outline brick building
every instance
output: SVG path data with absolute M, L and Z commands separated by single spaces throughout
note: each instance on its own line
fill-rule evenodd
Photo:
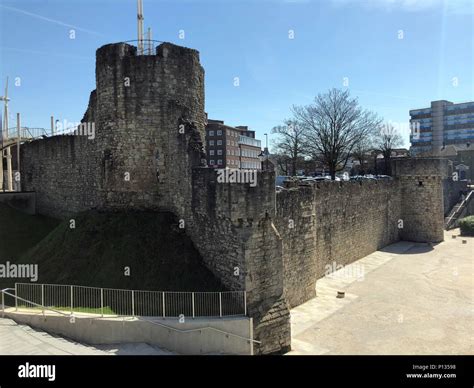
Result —
M 218 120 L 208 120 L 206 128 L 206 153 L 208 166 L 218 168 L 224 168 L 261 169 L 261 162 L 259 156 L 261 153 L 261 141 L 255 138 L 255 131 L 248 130 L 248 126 L 242 126 L 232 127 L 224 124 L 224 121 Z

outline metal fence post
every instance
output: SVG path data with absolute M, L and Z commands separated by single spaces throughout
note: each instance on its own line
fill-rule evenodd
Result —
M 245 290 L 244 292 L 244 314 L 246 317 L 247 313 L 247 304 L 246 295 L 247 297 L 246 293 L 247 294 Z
M 2 317 L 4 317 L 5 303 L 4 298 L 5 300 L 4 296 L 4 292 L 2 292 Z
M 134 290 L 131 291 L 132 299 L 132 316 L 135 316 L 135 312 L 134 299 Z
M 73 287 L 71 284 L 70 289 L 70 300 L 71 314 L 72 316 L 73 310 Z
M 165 318 L 165 292 L 163 292 L 162 304 L 162 308 L 163 318 Z
M 222 317 L 222 294 L 223 293 L 219 292 L 219 301 L 220 313 L 220 317 Z
M 18 299 L 17 288 L 17 283 L 15 283 L 15 308 L 17 312 L 18 310 L 18 301 L 17 297 Z
M 194 320 L 195 317 L 195 296 L 193 291 L 192 293 L 192 316 Z
M 101 288 L 101 314 L 102 318 L 104 316 L 104 312 L 103 297 L 103 288 Z
M 42 284 L 41 287 L 41 303 L 42 307 L 43 315 L 45 315 L 44 296 L 44 284 Z

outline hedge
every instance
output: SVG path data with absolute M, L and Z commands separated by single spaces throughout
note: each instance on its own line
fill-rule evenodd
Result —
M 474 236 L 474 216 L 469 216 L 460 220 L 459 223 L 460 228 L 462 237 L 463 236 Z

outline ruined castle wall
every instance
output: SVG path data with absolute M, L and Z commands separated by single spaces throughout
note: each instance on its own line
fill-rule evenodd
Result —
M 274 224 L 275 214 L 275 198 L 274 173 L 259 171 L 256 176 L 256 184 L 253 188 L 250 183 L 227 183 L 218 181 L 216 170 L 208 168 L 198 168 L 194 170 L 193 187 L 192 212 L 186 222 L 186 229 L 203 257 L 205 263 L 230 290 L 245 290 L 247 294 L 247 312 L 253 319 L 255 338 L 263 343 L 255 347 L 255 352 L 260 354 L 283 353 L 290 349 L 290 330 L 289 311 L 284 294 L 284 288 L 282 250 L 282 240 Z
M 23 191 L 36 191 L 36 206 L 39 213 L 58 218 L 63 218 L 78 212 L 99 206 L 99 198 L 97 194 L 97 182 L 96 155 L 94 151 L 94 141 L 84 136 L 70 135 L 72 136 L 57 136 L 32 142 L 21 147 L 21 179 Z
M 298 305 L 315 296 L 316 280 L 322 277 L 328 269 L 340 265 L 347 265 L 387 245 L 399 240 L 399 227 L 401 199 L 398 181 L 334 182 L 321 182 L 312 187 L 303 187 L 288 189 L 277 194 L 277 227 L 283 238 L 283 253 L 286 296 L 291 307 Z

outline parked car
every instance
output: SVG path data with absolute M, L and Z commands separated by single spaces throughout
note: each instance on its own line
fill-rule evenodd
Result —
M 375 175 L 376 179 L 385 180 L 392 180 L 394 179 L 390 176 L 386 175 L 376 175 L 376 177 Z
M 286 190 L 287 190 L 287 189 L 281 186 L 276 186 L 276 192 L 280 192 Z
M 366 175 L 358 175 L 350 177 L 350 180 L 353 181 L 361 181 L 372 180 L 376 180 L 376 177 L 373 175 L 370 174 Z

